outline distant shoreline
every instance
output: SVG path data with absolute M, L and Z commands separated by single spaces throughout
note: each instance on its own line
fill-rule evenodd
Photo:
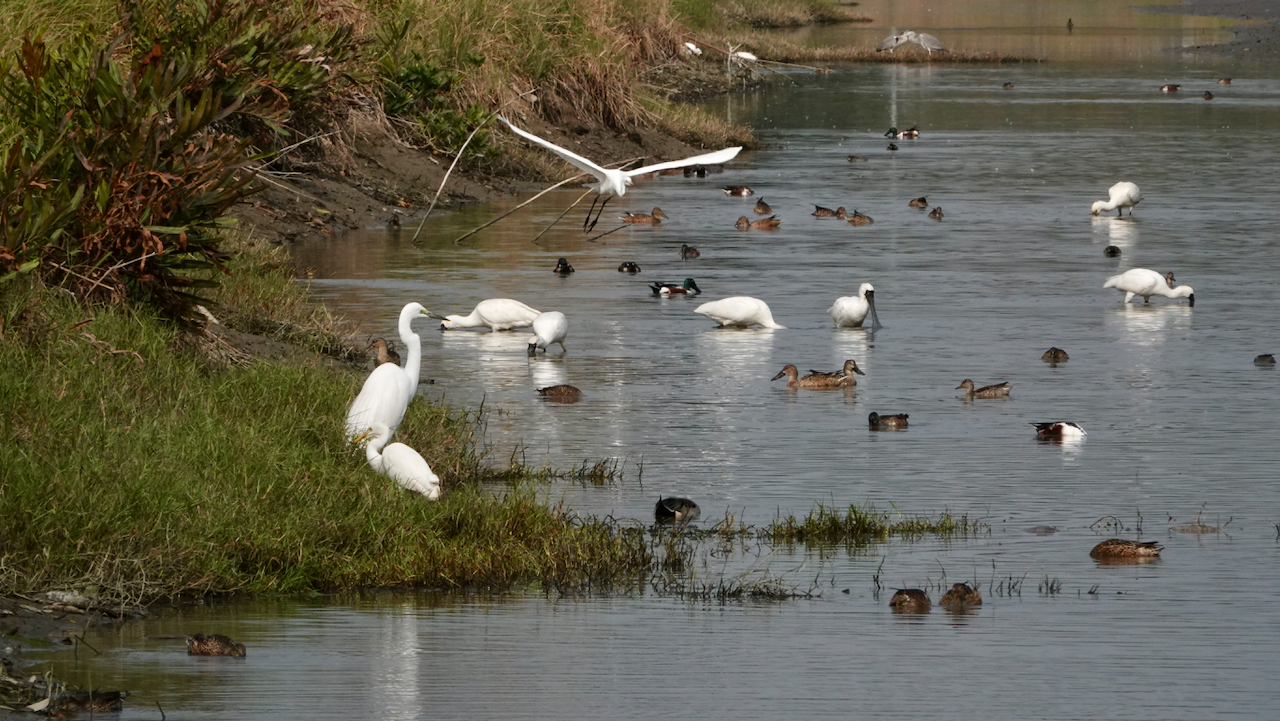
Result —
M 1249 60 L 1280 60 L 1280 5 L 1272 0 L 1184 0 L 1183 6 L 1173 5 L 1147 9 L 1152 11 L 1201 16 L 1212 16 L 1238 19 L 1243 23 L 1265 19 L 1266 24 L 1252 24 L 1236 26 L 1231 30 L 1235 35 L 1234 39 L 1225 43 L 1195 47 L 1197 51 Z

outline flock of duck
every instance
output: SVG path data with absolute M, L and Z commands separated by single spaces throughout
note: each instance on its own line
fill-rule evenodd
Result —
M 564 312 L 543 312 L 511 298 L 482 299 L 468 315 L 437 316 L 418 303 L 408 303 L 399 314 L 399 334 L 406 351 L 402 368 L 400 358 L 384 339 L 375 339 L 370 347 L 377 352 L 377 365 L 348 411 L 345 430 L 348 441 L 365 444 L 366 459 L 372 468 L 396 481 L 399 485 L 434 500 L 441 496 L 440 481 L 420 454 L 403 443 L 389 443 L 417 389 L 421 363 L 421 343 L 410 324 L 423 315 L 439 320 L 442 331 L 483 327 L 495 332 L 531 327 L 534 337 L 527 346 L 530 357 L 557 344 L 564 353 L 569 324 Z M 547 149 L 598 179 L 587 186 L 598 194 L 582 227 L 593 228 L 611 197 L 624 195 L 636 176 L 725 163 L 737 155 L 741 148 L 728 148 L 715 152 L 627 171 L 608 169 L 500 119 L 518 135 Z M 734 296 L 704 303 L 693 309 L 721 327 L 783 329 L 764 300 L 748 296 Z M 1194 291 L 1189 285 L 1175 286 L 1174 274 L 1136 268 L 1108 278 L 1103 287 L 1123 292 L 1125 304 L 1137 297 L 1185 298 L 1194 306 Z M 882 327 L 876 312 L 873 285 L 864 281 L 855 295 L 836 298 L 827 311 L 837 327 L 867 328 L 872 332 Z M 854 359 L 847 359 L 839 372 L 812 371 L 802 377 L 796 365 L 788 364 L 771 380 L 787 379 L 788 388 L 813 390 L 852 389 L 863 372 Z M 1090 554 L 1099 559 L 1147 559 L 1159 556 L 1159 544 L 1110 539 L 1095 546 Z M 662 497 L 655 506 L 655 523 L 682 526 L 698 518 L 698 505 L 687 498 Z M 1137 185 L 1121 181 L 1110 188 L 1108 199 L 1093 203 L 1091 213 L 1133 211 L 1143 198 Z M 1033 422 L 1038 438 L 1061 441 L 1084 438 L 1086 431 L 1077 423 L 1066 421 Z M 761 219 L 739 218 L 736 224 L 742 230 L 775 228 L 782 222 L 761 197 L 752 209 Z M 890 605 L 899 611 L 922 612 L 931 605 L 925 591 L 904 588 L 895 595 Z M 958 386 L 970 400 L 1008 397 L 1012 387 L 1008 382 L 979 387 L 969 378 Z M 702 292 L 692 277 L 679 283 L 655 282 L 649 286 L 654 295 L 698 295 Z M 964 584 L 956 584 L 939 602 L 943 605 L 980 605 L 981 594 Z M 871 430 L 899 430 L 908 427 L 909 415 L 872 413 L 867 417 Z M 859 212 L 815 206 L 813 217 L 842 219 L 854 225 L 870 224 L 873 219 Z M 624 223 L 658 225 L 669 217 L 656 206 L 649 214 L 625 213 Z M 536 389 L 540 395 L 574 400 L 583 394 L 574 386 L 562 385 Z M 1053 365 L 1070 359 L 1065 350 L 1050 347 L 1041 358 Z M 730 197 L 751 197 L 755 191 L 743 185 L 721 188 Z M 898 139 L 918 139 L 918 127 L 900 131 L 894 127 L 885 135 Z M 560 258 L 553 272 L 564 275 L 575 272 L 567 259 Z M 909 208 L 929 209 L 928 197 L 910 199 Z M 698 249 L 682 244 L 681 259 L 698 258 Z M 618 267 L 618 272 L 639 273 L 639 265 L 629 260 Z M 936 206 L 929 216 L 941 221 L 943 212 Z M 1254 361 L 1261 365 L 1274 358 L 1260 356 Z

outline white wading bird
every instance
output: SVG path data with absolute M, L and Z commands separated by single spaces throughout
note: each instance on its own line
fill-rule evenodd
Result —
M 528 356 L 534 356 L 539 347 L 545 352 L 551 344 L 559 344 L 563 352 L 567 350 L 564 345 L 563 340 L 567 337 L 568 325 L 566 316 L 562 312 L 550 311 L 539 315 L 533 322 L 532 326 L 535 337 L 528 345 Z
M 387 445 L 392 430 L 384 423 L 376 422 L 354 441 L 358 443 L 367 439 L 366 452 L 367 461 L 374 470 L 395 480 L 402 488 L 422 494 L 431 500 L 438 500 L 441 494 L 440 480 L 419 453 L 407 445 L 398 442 Z
M 864 323 L 869 314 L 871 320 L 871 329 L 875 330 L 884 326 L 878 321 L 874 303 L 874 289 L 871 283 L 861 283 L 856 296 L 838 297 L 828 311 L 838 327 L 863 327 Z
M 405 364 L 402 368 L 393 363 L 380 364 L 367 378 L 359 394 L 351 406 L 346 419 L 345 435 L 348 440 L 352 440 L 376 423 L 383 423 L 393 432 L 402 420 L 409 403 L 416 393 L 421 365 L 421 342 L 419 336 L 411 330 L 411 321 L 419 316 L 429 316 L 428 311 L 419 303 L 408 303 L 402 310 L 399 317 L 399 334 L 406 348 Z
M 1149 269 L 1133 268 L 1122 274 L 1110 277 L 1104 284 L 1103 288 L 1115 288 L 1127 294 L 1123 302 L 1127 303 L 1136 295 L 1143 296 L 1145 303 L 1153 294 L 1169 298 L 1187 297 L 1191 306 L 1195 304 L 1193 288 L 1189 286 L 1171 287 L 1172 274 L 1162 275 Z
M 742 296 L 736 296 L 706 303 L 699 306 L 694 312 L 705 316 L 715 321 L 722 327 L 747 327 L 757 324 L 769 329 L 782 329 L 786 327 L 776 323 L 767 304 L 757 298 Z
M 447 330 L 488 326 L 492 331 L 501 331 L 529 327 L 542 312 L 516 300 L 504 299 L 488 299 L 480 301 L 469 315 L 449 315 L 442 318 L 441 329 Z
M 1122 181 L 1115 184 L 1109 190 L 1110 201 L 1094 201 L 1091 210 L 1092 215 L 1097 215 L 1101 212 L 1116 209 L 1118 214 L 1122 216 L 1122 209 L 1128 207 L 1132 216 L 1132 209 L 1143 199 L 1140 190 L 1134 183 Z
M 594 176 L 600 182 L 593 184 L 583 184 L 588 188 L 595 190 L 597 194 L 584 222 L 584 229 L 588 231 L 594 227 L 611 197 L 625 195 L 627 186 L 632 184 L 632 177 L 667 169 L 696 165 L 711 165 L 724 163 L 734 158 L 742 148 L 738 147 L 727 148 L 712 153 L 646 166 L 632 170 L 607 169 L 579 155 L 516 127 L 503 117 L 498 116 L 517 135 L 546 148 L 581 170 Z M 601 198 L 605 198 L 594 220 L 591 219 L 596 203 Z

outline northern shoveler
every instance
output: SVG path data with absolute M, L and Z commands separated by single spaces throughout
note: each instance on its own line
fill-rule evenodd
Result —
M 815 204 L 815 210 L 811 215 L 815 217 L 835 217 L 841 219 L 846 219 L 847 215 L 845 208 L 841 207 L 836 210 L 829 209 Z
M 397 366 L 401 366 L 401 359 L 398 353 L 392 349 L 386 340 L 379 337 L 372 340 L 367 350 L 376 350 L 376 367 L 386 363 L 392 363 Z
M 775 229 L 781 224 L 782 220 L 774 216 L 758 219 L 753 221 L 745 216 L 741 216 L 734 225 L 738 230 L 757 229 L 764 230 Z
M 831 387 L 840 387 L 844 388 L 856 386 L 857 382 L 854 374 L 861 375 L 866 375 L 857 365 L 855 360 L 847 359 L 843 365 L 842 370 L 833 372 L 821 372 L 811 369 L 809 371 L 810 375 L 800 379 L 802 382 L 811 378 L 816 379 L 826 379 L 831 383 Z
M 908 414 L 886 414 L 882 415 L 872 411 L 869 416 L 869 425 L 872 430 L 893 429 L 908 428 Z
M 696 503 L 690 499 L 678 497 L 668 497 L 659 499 L 655 506 L 655 523 L 661 525 L 673 525 L 679 527 L 696 520 L 700 517 L 700 509 Z
M 720 189 L 725 192 L 727 196 L 736 197 L 745 197 L 754 195 L 754 191 L 750 188 L 745 186 L 727 186 Z
M 187 639 L 188 655 L 208 656 L 246 657 L 246 650 L 243 644 L 235 642 L 230 638 L 224 635 L 216 634 L 205 635 L 201 634 L 195 634 Z
M 755 213 L 761 215 L 770 214 L 772 210 L 771 206 L 765 202 L 763 198 L 757 199 L 757 201 L 753 209 Z
M 1041 439 L 1079 439 L 1087 435 L 1084 429 L 1076 423 L 1059 421 L 1057 422 L 1036 422 L 1030 423 L 1037 429 L 1037 437 Z
M 562 275 L 566 275 L 574 273 L 575 271 L 571 264 L 567 260 L 566 258 L 560 257 L 558 260 L 553 272 Z
M 966 390 L 966 395 L 970 398 L 1000 398 L 1007 397 L 1010 393 L 1012 385 L 1007 382 L 985 386 L 975 389 L 975 385 L 971 379 L 966 379 L 956 388 Z
M 852 214 L 847 217 L 847 222 L 855 226 L 859 226 L 871 224 L 874 222 L 872 218 L 855 210 Z
M 888 604 L 897 613 L 929 613 L 932 607 L 932 603 L 925 591 L 918 589 L 898 589 Z
M 680 250 L 680 256 L 683 260 L 692 259 L 700 257 L 700 251 L 695 247 L 689 246 L 683 243 Z
M 1052 347 L 1044 352 L 1041 357 L 1042 361 L 1054 363 L 1069 361 L 1069 354 L 1064 350 L 1056 347 Z
M 922 197 L 910 200 L 908 204 L 910 208 L 924 209 L 928 208 L 927 196 L 922 196 Z
M 634 274 L 641 272 L 641 267 L 634 262 L 628 261 L 618 265 L 618 272 L 622 272 Z
M 1156 542 L 1143 542 L 1115 538 L 1104 541 L 1096 545 L 1090 552 L 1090 556 L 1096 558 L 1130 558 L 1145 557 L 1149 558 L 1159 556 L 1163 548 Z
M 886 137 L 890 137 L 894 139 L 916 139 L 919 135 L 918 126 L 913 126 L 907 130 L 899 131 L 896 127 L 892 127 L 883 135 Z
M 982 604 L 982 597 L 980 592 L 965 583 L 955 583 L 950 590 L 945 593 L 939 601 L 939 605 L 944 606 L 960 605 L 961 606 L 976 606 Z
M 648 214 L 640 214 L 628 212 L 619 217 L 626 223 L 633 224 L 640 224 L 659 225 L 662 219 L 668 219 L 668 217 L 660 208 L 656 207 Z
M 1153 295 L 1177 299 L 1185 296 L 1189 301 L 1189 305 L 1194 306 L 1194 292 L 1191 286 L 1179 286 L 1171 289 L 1171 274 L 1162 275 L 1149 269 L 1133 268 L 1122 274 L 1110 277 L 1104 284 L 1103 288 L 1114 288 L 1126 294 L 1123 302 L 1127 303 L 1136 295 L 1144 296 L 1144 302 L 1149 302 L 1149 298 Z
M 1180 90 L 1180 84 L 1167 84 L 1161 86 L 1160 90 L 1167 93 L 1176 92 Z
M 701 292 L 693 278 L 685 278 L 682 284 L 655 282 L 649 285 L 654 295 L 661 295 L 665 296 L 670 295 L 687 294 L 691 295 L 696 294 L 700 294 Z
M 928 216 L 933 219 L 939 221 L 943 220 L 944 214 L 942 209 L 939 205 L 929 212 Z

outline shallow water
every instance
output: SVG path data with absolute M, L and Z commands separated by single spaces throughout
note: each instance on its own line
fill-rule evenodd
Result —
M 912 513 L 949 509 L 986 519 L 992 533 L 974 539 L 889 543 L 860 554 L 760 548 L 730 563 L 768 570 L 820 597 L 780 604 L 700 605 L 647 593 L 609 598 L 378 596 L 241 603 L 90 636 L 102 656 L 52 654 L 57 672 L 89 687 L 140 689 L 125 718 L 156 718 L 155 701 L 184 718 L 366 718 L 704 715 L 751 718 L 871 716 L 1029 718 L 1269 718 L 1280 701 L 1273 679 L 1280 630 L 1274 613 L 1280 498 L 1274 475 L 1280 453 L 1268 426 L 1280 413 L 1279 374 L 1252 365 L 1255 354 L 1280 350 L 1273 314 L 1280 85 L 1272 68 L 1165 57 L 1160 62 L 1074 63 L 998 67 L 894 66 L 841 68 L 831 76 L 801 75 L 712 107 L 758 129 L 765 146 L 706 179 L 669 177 L 639 183 L 605 215 L 662 207 L 672 219 L 584 242 L 577 211 L 536 246 L 529 239 L 579 193 L 565 190 L 458 246 L 452 240 L 511 204 L 490 204 L 432 220 L 418 249 L 402 234 L 374 231 L 296 245 L 297 263 L 315 270 L 315 294 L 374 333 L 393 336 L 397 309 L 414 299 L 441 313 L 466 313 L 480 298 L 511 297 L 570 317 L 569 352 L 526 358 L 527 333 L 450 332 L 420 322 L 428 394 L 486 410 L 496 458 L 521 447 L 528 463 L 568 467 L 606 457 L 623 459 L 625 480 L 607 488 L 554 484 L 548 495 L 580 511 L 648 521 L 658 494 L 689 495 L 701 504 L 705 523 L 730 512 L 755 525 L 823 503 L 868 503 Z M 988 601 L 970 615 L 893 616 L 873 589 L 877 566 L 889 588 L 977 579 Z M 1104 279 L 1133 266 L 1173 272 L 1196 291 L 1196 306 L 1160 298 L 1125 306 Z M 691 311 L 698 303 L 740 293 L 766 299 L 784 330 L 724 330 Z M 866 372 L 854 392 L 791 391 L 769 379 L 785 364 L 832 370 L 852 356 Z M 1167 545 L 1159 564 L 1101 567 L 1086 554 L 1102 537 L 1139 535 Z M 883 331 L 834 330 L 825 308 L 873 281 Z M 175 636 L 214 630 L 248 644 L 248 659 L 189 659 Z M 1138 182 L 1145 197 L 1132 218 L 1090 217 L 1088 206 L 1120 178 Z M 1028 422 L 1060 419 L 1078 421 L 1090 435 L 1074 446 L 1038 443 Z M 763 195 L 785 221 L 777 232 L 737 232 L 732 223 Z M 1014 383 L 1011 399 L 966 403 L 955 388 L 963 380 Z M 808 216 L 814 203 L 860 209 L 877 222 L 862 228 Z M 697 278 L 701 298 L 655 299 L 645 281 Z M 894 434 L 867 431 L 868 412 L 910 412 L 911 428 Z M 587 395 L 575 405 L 548 404 L 533 389 L 568 381 Z M 891 125 L 919 124 L 924 135 L 891 154 L 881 133 Z M 1218 535 L 1171 533 L 1204 506 L 1204 523 L 1231 523 Z M 941 224 L 905 204 L 921 194 L 947 211 Z M 1052 368 L 1038 359 L 1050 345 L 1068 349 L 1072 360 Z M 1024 577 L 1021 595 L 999 595 L 987 584 Z M 724 184 L 754 186 L 757 198 L 725 198 Z M 578 269 L 566 279 L 550 273 L 560 255 Z M 1125 530 L 1089 528 L 1104 516 L 1117 516 Z M 1063 582 L 1059 595 L 1036 592 L 1045 577 Z M 681 243 L 699 246 L 702 258 L 680 262 Z M 634 278 L 614 269 L 628 259 L 645 268 Z M 1181 96 L 1160 94 L 1164 82 L 1183 82 Z M 1046 536 L 1026 532 L 1039 524 L 1060 529 Z

